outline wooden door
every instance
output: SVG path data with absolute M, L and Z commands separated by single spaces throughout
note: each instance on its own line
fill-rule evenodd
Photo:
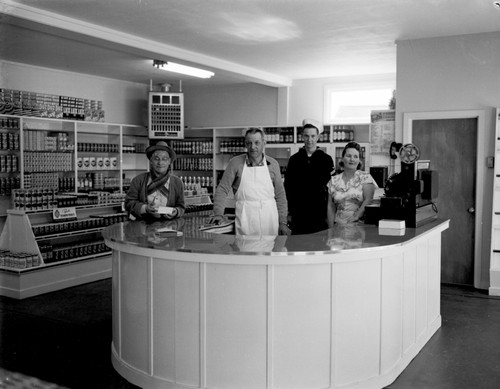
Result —
M 431 160 L 431 169 L 439 171 L 439 192 L 436 200 L 439 218 L 450 219 L 450 228 L 442 234 L 442 256 L 441 279 L 443 283 L 474 285 L 475 199 L 477 130 L 477 118 L 465 119 L 441 119 L 413 120 L 412 143 L 419 147 L 421 155 L 420 160 Z

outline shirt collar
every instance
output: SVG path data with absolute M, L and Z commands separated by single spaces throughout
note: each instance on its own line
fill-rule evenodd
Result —
M 264 155 L 263 153 L 261 162 L 255 165 L 253 165 L 248 156 L 247 154 L 246 159 L 246 161 L 245 162 L 248 167 L 265 166 L 267 164 L 268 164 L 265 157 L 265 153 Z

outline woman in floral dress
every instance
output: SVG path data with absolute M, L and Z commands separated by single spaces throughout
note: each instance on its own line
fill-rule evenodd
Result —
M 332 177 L 328 185 L 329 194 L 327 215 L 328 219 L 328 224 L 330 228 L 335 224 L 344 224 L 353 223 L 359 221 L 364 214 L 365 206 L 371 203 L 373 199 L 374 193 L 378 186 L 372 176 L 368 173 L 361 170 L 360 153 L 361 148 L 357 142 L 349 142 L 344 148 L 342 155 L 342 161 L 338 164 L 343 167 L 343 172 Z

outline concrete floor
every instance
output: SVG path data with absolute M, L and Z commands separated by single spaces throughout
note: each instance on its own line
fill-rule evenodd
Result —
M 73 389 L 83 388 L 88 389 L 112 388 L 131 389 L 138 388 L 129 383 L 114 371 L 110 359 L 111 329 L 111 280 L 104 280 L 22 300 L 0 297 L 0 387 L 15 388 L 5 385 L 5 371 L 18 373 L 61 386 Z M 500 389 L 500 298 L 491 296 L 471 288 L 443 285 L 441 296 L 442 326 L 402 374 L 388 388 L 395 389 Z

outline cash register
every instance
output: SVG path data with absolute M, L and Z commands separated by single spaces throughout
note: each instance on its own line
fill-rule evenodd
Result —
M 420 154 L 418 147 L 410 143 L 401 146 L 399 153 L 401 164 L 401 171 L 392 175 L 385 181 L 384 188 L 384 194 L 380 199 L 380 204 L 365 207 L 365 223 L 370 224 L 378 224 L 379 219 L 385 219 L 404 220 L 407 227 L 418 227 L 437 218 L 438 210 L 435 201 L 438 195 L 438 172 L 431 169 L 431 165 L 429 160 L 419 160 Z

